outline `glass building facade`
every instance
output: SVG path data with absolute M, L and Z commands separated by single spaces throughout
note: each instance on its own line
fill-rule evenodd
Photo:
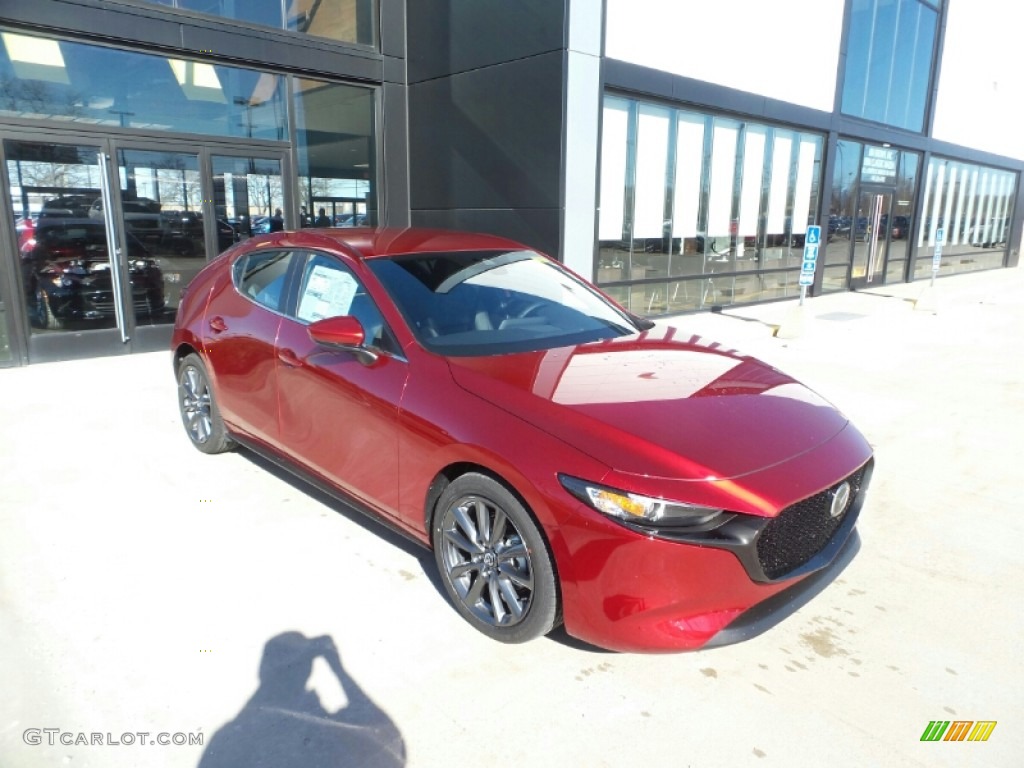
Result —
M 981 30 L 979 16 L 939 0 L 828 0 L 763 4 L 729 0 L 699 7 L 671 0 L 575 0 L 571 3 L 490 4 L 419 0 L 5 0 L 0 9 L 0 226 L 0 365 L 165 348 L 180 295 L 204 263 L 235 241 L 278 228 L 418 225 L 489 232 L 515 239 L 562 260 L 634 312 L 654 316 L 797 297 L 806 229 L 819 224 L 824 234 L 810 295 L 930 278 L 940 244 L 939 275 L 1018 265 L 1024 207 L 1018 193 L 1024 150 L 1007 110 L 1024 88 L 1007 48 L 986 42 L 1006 29 Z M 761 46 L 765 27 L 791 17 L 812 33 L 753 61 L 745 52 Z M 680 48 L 679 31 L 699 24 L 729 34 L 690 36 Z M 98 287 L 84 303 L 84 283 Z
M 152 3 L 192 13 L 205 14 L 297 33 L 305 34 L 342 42 L 356 43 L 371 46 L 376 43 L 376 0 L 334 0 L 327 2 L 320 0 L 245 0 L 144 0 Z
M 817 7 L 823 19 L 835 8 L 835 59 L 821 65 L 835 67 L 834 97 L 823 86 L 818 93 L 800 94 L 813 109 L 687 78 L 687 72 L 707 73 L 700 63 L 656 53 L 671 36 L 653 28 L 642 42 L 618 28 L 633 24 L 626 0 L 606 0 L 616 28 L 606 29 L 606 45 L 625 61 L 605 62 L 601 126 L 595 279 L 609 293 L 638 314 L 659 315 L 796 296 L 806 226 L 819 224 L 824 235 L 811 294 L 855 290 L 931 277 L 936 244 L 944 246 L 938 275 L 1016 265 L 1020 236 L 1017 190 L 1020 160 L 994 158 L 976 150 L 959 159 L 931 136 L 947 10 L 942 0 L 846 0 Z M 653 3 L 669 18 L 678 22 L 688 11 L 669 3 Z M 746 64 L 731 77 L 737 84 L 755 82 Z M 707 11 L 725 18 L 741 2 L 725 2 L 726 9 Z M 821 109 L 832 100 L 832 112 Z M 770 113 L 775 122 L 758 117 Z
M 190 29 L 200 34 L 210 24 L 236 26 L 240 35 L 277 35 L 274 45 L 287 51 L 304 40 L 341 65 L 333 78 L 320 65 L 308 73 L 278 66 L 269 43 L 261 61 L 245 66 L 213 46 L 170 54 L 142 41 L 79 39 L 0 25 L 0 157 L 5 179 L 3 236 L 10 245 L 0 266 L 0 365 L 166 347 L 180 296 L 204 263 L 236 241 L 279 227 L 374 225 L 379 219 L 381 77 L 367 79 L 367 64 L 379 60 L 378 4 L 373 0 L 318 0 L 314 2 L 146 2 L 138 0 L 134 7 L 150 9 L 151 31 L 164 22 L 185 38 Z M 97 9 L 125 10 L 125 3 L 95 3 Z M 260 59 L 260 47 L 250 47 L 248 59 Z M 351 77 L 345 77 L 345 61 L 355 62 Z
M 604 100 L 597 280 L 604 290 L 635 312 L 648 315 L 694 310 L 719 305 L 782 298 L 799 293 L 798 282 L 805 228 L 816 219 L 820 187 L 823 135 L 608 95 Z
M 938 27 L 937 3 L 926 0 L 853 0 L 850 5 L 848 47 L 848 55 L 843 86 L 842 110 L 845 114 L 917 132 L 923 131 L 932 77 L 932 65 Z

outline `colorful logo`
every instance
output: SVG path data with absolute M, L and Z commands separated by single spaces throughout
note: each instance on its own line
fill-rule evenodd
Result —
M 921 737 L 920 741 L 988 741 L 998 721 L 930 721 Z

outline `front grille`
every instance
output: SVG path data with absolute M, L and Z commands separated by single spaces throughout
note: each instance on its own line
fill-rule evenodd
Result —
M 829 540 L 853 509 L 862 490 L 862 482 L 869 466 L 865 465 L 858 471 L 824 491 L 788 507 L 764 527 L 757 541 L 757 556 L 767 579 L 776 579 L 806 563 L 825 547 Z M 852 493 L 843 513 L 834 519 L 830 514 L 834 494 L 843 482 L 849 482 Z
M 108 293 L 105 300 L 93 298 L 86 303 L 86 309 L 108 316 L 112 316 L 116 313 L 113 301 Z M 147 296 L 133 295 L 133 309 L 138 314 L 148 314 L 154 311 L 154 307 Z

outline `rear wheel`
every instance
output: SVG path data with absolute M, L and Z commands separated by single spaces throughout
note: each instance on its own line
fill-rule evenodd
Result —
M 179 407 L 183 424 L 192 443 L 198 450 L 208 454 L 214 454 L 230 450 L 235 444 L 228 435 L 215 400 L 206 369 L 198 355 L 191 353 L 183 358 L 178 367 L 178 393 Z
M 522 643 L 546 634 L 559 622 L 559 600 L 551 554 L 539 528 L 521 502 L 506 488 L 492 478 L 476 473 L 469 473 L 454 480 L 439 498 L 432 533 L 435 556 L 446 591 L 460 614 L 479 631 L 501 642 Z

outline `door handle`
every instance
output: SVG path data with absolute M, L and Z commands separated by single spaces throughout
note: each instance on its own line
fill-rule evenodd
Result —
M 283 348 L 279 348 L 277 351 L 277 357 L 282 363 L 290 367 L 300 367 L 304 364 L 291 349 Z
M 227 330 L 228 326 L 222 317 L 216 316 L 210 319 L 209 324 L 210 329 L 215 333 L 220 333 Z

